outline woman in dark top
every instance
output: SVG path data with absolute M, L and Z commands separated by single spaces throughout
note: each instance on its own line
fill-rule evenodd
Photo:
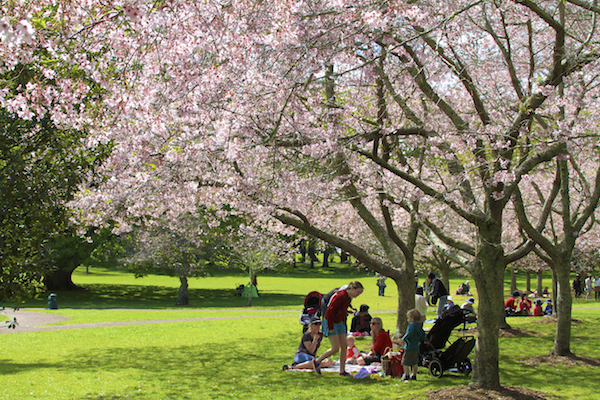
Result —
M 294 357 L 294 364 L 290 365 L 284 365 L 283 370 L 294 368 L 295 369 L 313 369 L 313 360 L 315 359 L 317 351 L 320 346 L 323 336 L 323 334 L 320 330 L 321 326 L 321 322 L 317 317 L 309 322 L 308 330 L 303 335 L 298 349 Z M 322 367 L 329 367 L 333 362 L 330 359 L 326 359 L 321 362 Z
M 354 332 L 363 333 L 364 337 L 368 335 L 371 329 L 370 324 L 372 317 L 368 312 L 369 308 L 366 304 L 360 306 L 359 312 L 355 314 L 352 320 L 350 332 Z

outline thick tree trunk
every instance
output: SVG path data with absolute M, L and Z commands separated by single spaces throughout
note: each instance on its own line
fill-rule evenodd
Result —
M 395 338 L 400 338 L 405 334 L 408 324 L 406 314 L 408 311 L 415 308 L 414 273 L 408 271 L 408 270 L 404 270 L 395 275 L 391 278 L 395 281 L 398 290 L 397 307 L 397 315 L 396 330 L 393 336 Z
M 558 319 L 556 327 L 556 335 L 552 354 L 563 356 L 571 354 L 570 348 L 571 328 L 572 302 L 570 279 L 570 261 L 566 261 L 559 263 L 555 263 L 557 282 L 557 287 L 555 308 L 558 312 Z
M 526 290 L 529 294 L 531 291 L 531 273 L 530 271 L 526 271 Z
M 542 270 L 538 270 L 537 273 L 537 288 L 538 296 L 542 297 L 543 287 L 543 272 Z
M 478 336 L 475 349 L 473 367 L 472 385 L 485 388 L 500 388 L 499 367 L 499 348 L 498 337 L 500 325 L 504 318 L 503 290 L 504 270 L 503 249 L 499 246 L 494 246 L 491 241 L 484 242 L 477 257 L 477 263 L 473 269 L 473 273 L 479 296 L 478 319 L 477 325 L 478 329 Z
M 187 277 L 185 276 L 181 276 L 180 279 L 180 287 L 178 291 L 178 296 L 176 305 L 189 305 L 189 293 L 188 286 L 189 288 Z
M 55 269 L 47 273 L 44 277 L 44 283 L 48 291 L 67 291 L 78 290 L 83 289 L 72 282 L 72 274 L 76 268 L 69 268 L 67 269 Z

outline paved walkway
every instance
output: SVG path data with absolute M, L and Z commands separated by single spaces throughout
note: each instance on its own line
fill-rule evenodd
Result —
M 0 334 L 52 331 L 60 330 L 118 326 L 133 325 L 140 325 L 166 323 L 196 321 L 245 319 L 254 318 L 265 318 L 298 317 L 298 313 L 288 310 L 261 310 L 272 312 L 274 311 L 283 313 L 279 315 L 261 315 L 259 310 L 252 312 L 256 315 L 213 317 L 208 317 L 177 319 L 163 319 L 139 321 L 126 321 L 95 323 L 45 326 L 46 325 L 69 320 L 70 318 L 58 315 L 41 312 L 20 310 L 14 311 L 10 307 L 1 312 L 8 317 L 10 321 L 16 320 L 17 324 L 14 329 L 9 329 L 10 324 L 0 322 Z M 165 312 L 174 310 L 138 310 L 126 309 L 126 311 L 146 311 Z M 395 311 L 376 311 L 380 314 L 395 313 Z M 195 311 L 193 310 L 184 310 L 187 311 Z
M 58 315 L 40 312 L 6 309 L 2 312 L 12 321 L 16 319 L 17 324 L 14 329 L 9 329 L 10 324 L 8 322 L 3 324 L 0 328 L 0 334 L 50 331 L 72 329 L 77 329 L 118 326 L 152 324 L 178 322 L 197 321 L 234 319 L 263 318 L 293 317 L 296 314 L 290 313 L 286 315 L 255 315 L 224 317 L 191 318 L 181 319 L 167 319 L 140 321 L 125 321 L 98 323 L 76 324 L 65 325 L 43 326 L 45 325 L 69 320 L 70 318 Z

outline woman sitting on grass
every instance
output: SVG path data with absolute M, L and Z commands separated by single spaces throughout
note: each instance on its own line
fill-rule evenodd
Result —
M 388 332 L 383 330 L 382 321 L 380 318 L 376 317 L 371 320 L 371 335 L 372 339 L 371 350 L 367 355 L 359 357 L 357 361 L 358 365 L 369 365 L 375 362 L 381 362 L 381 357 L 393 348 L 392 342 Z
M 308 330 L 303 334 L 300 345 L 294 357 L 294 363 L 291 365 L 283 365 L 283 370 L 294 369 L 313 369 L 313 361 L 316 357 L 316 353 L 321 343 L 324 334 L 320 330 L 321 322 L 318 318 L 315 318 L 309 323 Z M 322 367 L 329 367 L 333 362 L 330 359 L 326 359 L 321 362 Z
M 530 315 L 531 313 L 532 303 L 530 299 L 528 298 L 526 294 L 522 294 L 520 304 L 519 302 L 519 307 L 518 314 L 521 315 Z

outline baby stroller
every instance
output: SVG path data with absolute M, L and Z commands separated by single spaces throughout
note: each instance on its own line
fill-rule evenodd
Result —
M 311 291 L 305 298 L 304 303 L 304 307 L 299 321 L 303 326 L 303 332 L 306 332 L 308 329 L 308 325 L 314 317 L 321 317 L 321 307 L 322 293 L 315 291 Z
M 467 312 L 461 309 L 458 305 L 454 305 L 443 313 L 427 334 L 426 340 L 421 344 L 420 355 L 420 365 L 428 368 L 429 372 L 432 377 L 439 378 L 443 375 L 444 371 L 453 370 L 466 375 L 470 374 L 472 370 L 471 362 L 468 356 L 475 346 L 475 336 L 466 336 L 459 338 L 445 350 L 443 350 L 453 329 L 462 324 L 464 329 L 468 320 Z

